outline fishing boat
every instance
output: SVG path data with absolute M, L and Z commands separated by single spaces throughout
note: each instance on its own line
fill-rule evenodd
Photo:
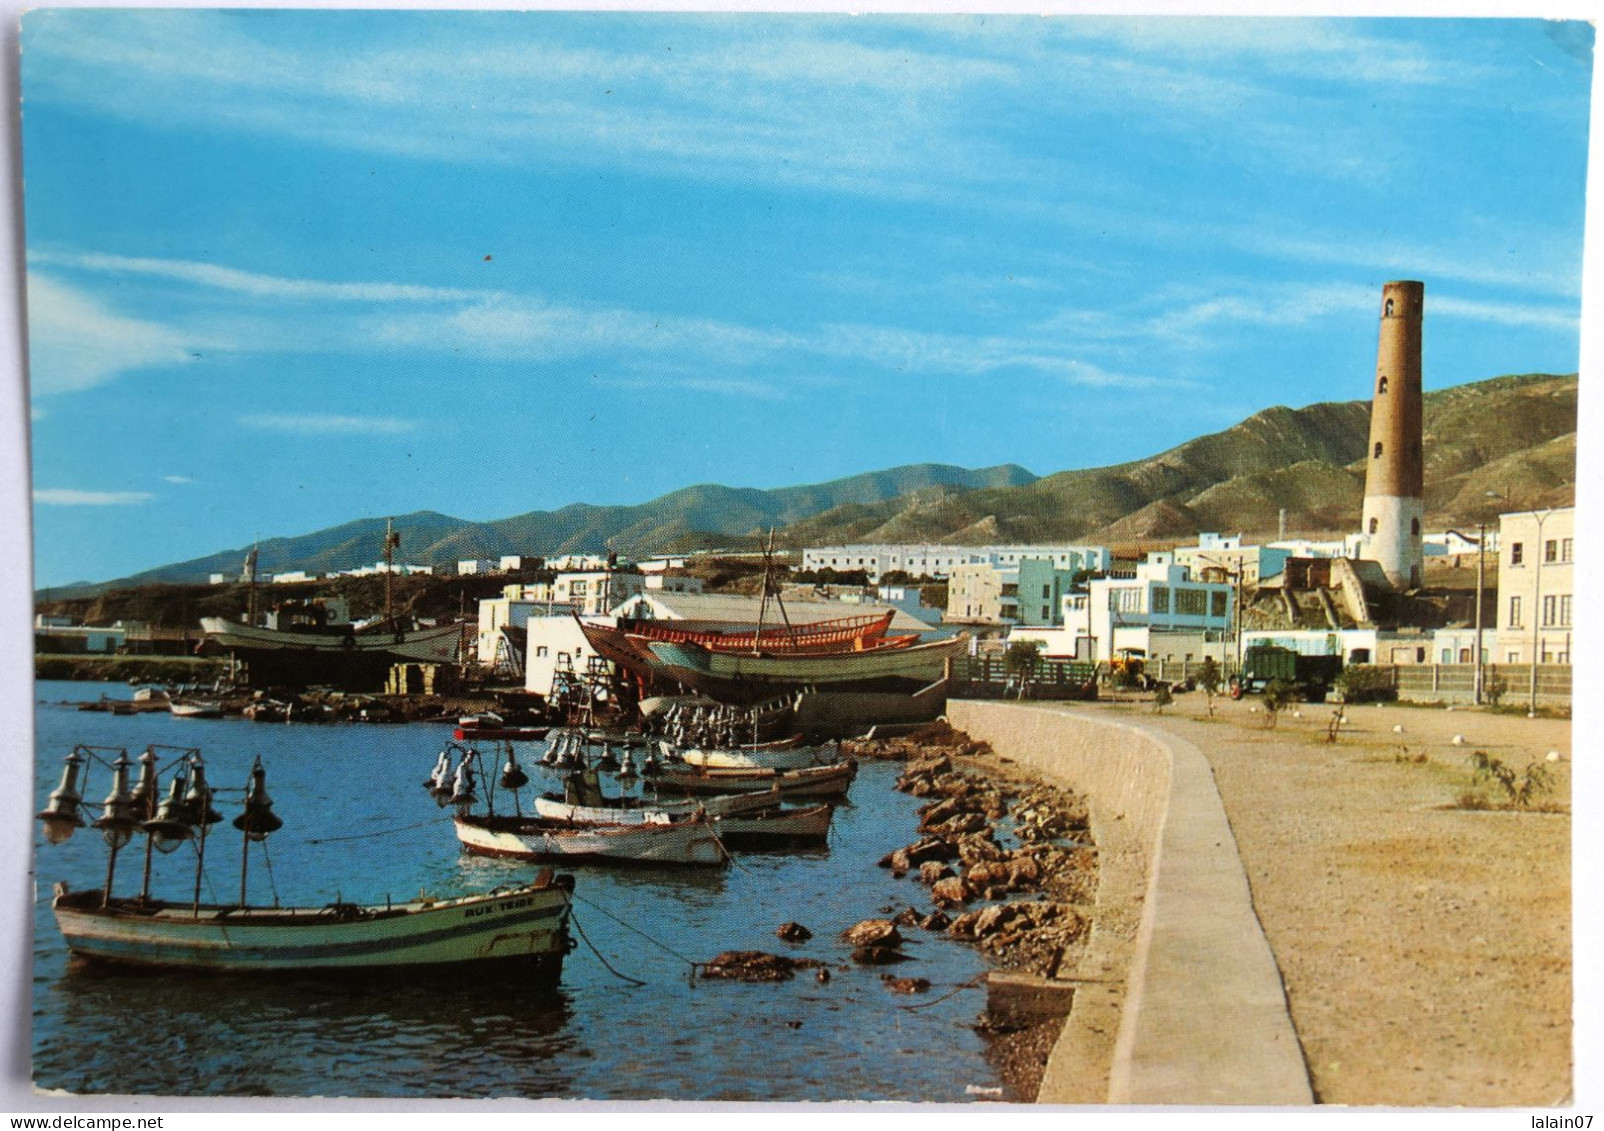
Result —
M 524 726 L 508 724 L 503 717 L 493 712 L 483 712 L 476 715 L 460 717 L 453 733 L 457 741 L 493 741 L 502 740 L 525 741 L 539 741 L 545 739 L 551 730 L 550 726 Z
M 745 653 L 714 650 L 697 644 L 651 641 L 646 645 L 661 673 L 699 692 L 724 701 L 745 701 L 786 691 L 805 689 L 915 691 L 944 677 L 946 660 L 967 650 L 968 635 L 962 634 L 950 639 L 906 646 L 853 651 L 785 654 Z
M 889 609 L 884 612 L 749 630 L 698 626 L 691 622 L 651 619 L 633 619 L 622 622 L 619 627 L 626 635 L 636 635 L 649 640 L 697 644 L 714 650 L 783 652 L 830 651 L 860 649 L 870 642 L 885 639 L 896 610 Z
M 668 761 L 679 761 L 689 766 L 714 769 L 769 770 L 793 770 L 836 763 L 838 759 L 836 752 L 830 749 L 802 745 L 798 736 L 786 742 L 726 747 L 693 747 L 678 749 L 664 742 L 664 754 Z
M 640 824 L 594 824 L 530 816 L 497 815 L 457 815 L 452 820 L 461 845 L 471 854 L 535 861 L 578 860 L 685 865 L 724 865 L 729 861 L 714 818 L 701 815 L 650 820 Z
M 563 794 L 546 793 L 535 798 L 534 807 L 539 816 L 570 821 L 638 825 L 699 813 L 718 818 L 718 834 L 726 846 L 770 846 L 783 843 L 807 844 L 823 841 L 827 836 L 834 807 L 827 803 L 795 807 L 784 805 L 782 795 L 772 791 L 684 799 L 604 796 L 597 771 L 592 767 L 571 772 L 565 780 Z
M 274 629 L 237 622 L 217 617 L 208 617 L 200 619 L 207 643 L 236 652 L 281 652 L 318 654 L 332 656 L 347 654 L 420 662 L 449 663 L 455 659 L 461 630 L 455 624 L 410 630 L 394 629 L 359 632 L 350 626 L 340 626 L 338 630 Z
M 251 906 L 247 901 L 249 849 L 283 826 L 266 792 L 266 774 L 258 758 L 250 770 L 242 812 L 232 823 L 242 834 L 240 897 L 236 904 L 200 901 L 208 826 L 221 821 L 198 749 L 149 746 L 141 756 L 139 784 L 129 789 L 130 760 L 123 749 L 108 763 L 109 748 L 77 746 L 68 757 L 61 783 L 40 815 L 48 843 L 60 843 L 85 824 L 79 772 L 97 762 L 112 770 L 112 787 L 93 826 L 102 832 L 110 851 L 104 887 L 76 891 L 58 882 L 51 907 L 69 950 L 80 959 L 123 966 L 197 971 L 350 975 L 360 972 L 421 972 L 490 967 L 514 971 L 532 983 L 555 983 L 571 941 L 567 932 L 573 878 L 545 871 L 528 883 L 477 894 L 365 905 L 340 900 L 320 907 Z M 196 844 L 195 897 L 191 900 L 159 899 L 150 894 L 153 857 L 188 842 Z M 138 896 L 114 895 L 116 858 L 137 832 L 146 835 L 144 879 Z M 158 805 L 159 779 L 167 769 L 173 769 L 170 792 Z M 172 765 L 160 767 L 158 750 L 179 751 Z
M 223 717 L 223 708 L 221 702 L 216 700 L 184 699 L 173 698 L 168 705 L 171 715 L 177 718 L 198 718 L 213 719 Z
M 717 820 L 700 807 L 682 812 L 650 811 L 639 822 L 595 821 L 523 813 L 519 791 L 530 781 L 518 762 L 512 743 L 507 743 L 506 760 L 496 778 L 485 775 L 479 749 L 452 744 L 441 751 L 432 774 L 423 784 L 441 806 L 454 806 L 453 827 L 461 846 L 472 854 L 530 860 L 590 860 L 660 864 L 723 865 L 729 857 L 720 839 Z M 495 813 L 496 787 L 511 793 L 515 814 Z M 478 801 L 477 782 L 482 778 L 492 783 L 486 794 L 486 813 L 472 812 Z
M 774 791 L 786 799 L 801 797 L 830 798 L 845 797 L 855 776 L 858 764 L 849 759 L 836 764 L 791 770 L 724 769 L 673 765 L 664 766 L 652 780 L 658 791 L 696 795 L 719 795 L 732 793 Z

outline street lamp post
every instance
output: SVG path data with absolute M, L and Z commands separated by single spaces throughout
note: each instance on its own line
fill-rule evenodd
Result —
M 1543 539 L 1543 524 L 1552 513 L 1551 508 L 1533 512 L 1537 520 L 1537 535 L 1534 546 L 1534 595 L 1532 611 L 1533 630 L 1532 635 L 1532 650 L 1530 668 L 1528 717 L 1536 717 L 1537 680 L 1537 669 L 1539 660 L 1541 617 L 1541 572 L 1544 554 Z
M 1475 616 L 1475 636 L 1473 648 L 1474 671 L 1473 676 L 1473 703 L 1478 706 L 1482 703 L 1484 687 L 1483 620 L 1485 545 L 1486 523 L 1478 523 L 1478 535 L 1475 540 L 1478 550 Z M 1450 528 L 1448 533 L 1470 541 L 1469 536 L 1459 531 Z

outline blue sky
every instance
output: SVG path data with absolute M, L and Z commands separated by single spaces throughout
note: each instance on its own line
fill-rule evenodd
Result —
M 577 501 L 632 504 L 698 481 L 774 488 L 914 462 L 1019 463 L 1039 474 L 1144 457 L 1268 406 L 1365 397 L 1373 369 L 1380 284 L 1395 277 L 1425 280 L 1428 389 L 1514 372 L 1577 370 L 1592 30 L 1582 23 L 1515 20 L 1359 20 L 70 10 L 31 11 L 22 28 L 36 585 L 104 578 L 350 519 L 428 509 L 485 520 Z

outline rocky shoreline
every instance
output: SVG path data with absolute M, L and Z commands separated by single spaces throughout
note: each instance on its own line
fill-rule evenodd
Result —
M 930 911 L 909 906 L 892 918 L 891 924 L 940 932 L 978 947 L 999 967 L 1051 978 L 1084 946 L 1091 927 L 1098 877 L 1098 856 L 1085 799 L 1064 788 L 1033 780 L 991 750 L 941 721 L 902 738 L 843 742 L 843 753 L 859 759 L 896 760 L 905 764 L 895 788 L 926 801 L 920 809 L 919 840 L 884 856 L 878 864 L 929 889 Z M 1063 1025 L 1061 1018 L 1014 1026 L 982 1014 L 975 1028 L 987 1041 L 989 1058 L 1019 1099 L 1034 1100 L 1049 1055 Z

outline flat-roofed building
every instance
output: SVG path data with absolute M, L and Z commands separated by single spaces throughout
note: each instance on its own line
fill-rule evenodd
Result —
M 1574 601 L 1574 507 L 1501 514 L 1499 532 L 1501 547 L 1499 552 L 1497 654 L 1489 658 L 1498 663 L 1529 664 L 1535 652 L 1538 663 L 1571 663 Z

